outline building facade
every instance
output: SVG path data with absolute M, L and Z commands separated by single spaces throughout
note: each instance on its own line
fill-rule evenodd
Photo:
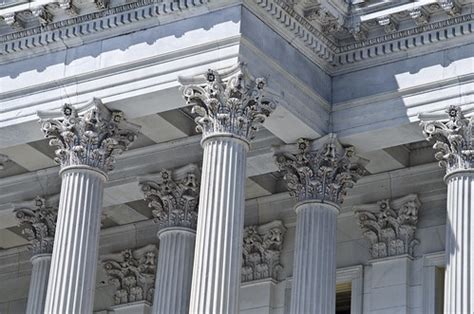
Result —
M 60 0 L 0 1 L 0 313 L 339 313 L 472 313 L 474 309 L 474 217 L 471 213 L 474 154 L 473 106 L 474 102 L 474 0 Z

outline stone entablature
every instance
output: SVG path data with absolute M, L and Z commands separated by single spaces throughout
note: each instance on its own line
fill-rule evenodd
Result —
M 140 178 L 140 184 L 145 197 L 144 199 L 152 209 L 152 213 L 161 229 L 172 227 L 183 227 L 195 230 L 197 221 L 198 212 L 200 172 L 198 168 L 195 164 L 191 164 L 172 171 L 164 170 L 154 176 Z
M 105 107 L 97 97 L 83 107 L 78 109 L 69 104 L 65 104 L 60 112 L 38 112 L 42 126 L 42 130 L 46 138 L 50 139 L 49 145 L 59 147 L 55 152 L 56 156 L 55 161 L 63 168 L 70 166 L 85 166 L 100 170 L 105 173 L 113 169 L 113 165 L 116 156 L 127 150 L 129 146 L 135 139 L 138 134 L 139 126 L 130 123 L 125 120 L 122 111 L 112 111 Z
M 421 204 L 416 194 L 411 194 L 404 197 L 392 200 L 388 199 L 381 200 L 376 203 L 360 205 L 354 207 L 354 211 L 360 227 L 365 237 L 371 243 L 370 252 L 373 259 L 401 255 L 408 255 L 413 257 L 414 253 L 414 248 L 419 242 L 415 237 L 416 225 L 418 221 L 418 211 Z
M 281 280 L 281 273 L 283 269 L 280 259 L 286 229 L 281 221 L 277 220 L 259 226 L 255 225 L 245 227 L 244 231 L 243 248 L 243 255 L 241 277 L 242 282 L 245 282 L 269 278 L 276 280 Z
M 53 249 L 54 239 L 56 227 L 57 213 L 57 207 L 50 206 L 45 198 L 38 196 L 36 198 L 28 202 L 20 203 L 14 205 L 16 218 L 19 220 L 19 225 L 23 233 L 31 243 L 29 247 L 32 252 L 32 255 L 45 254 L 51 254 Z
M 452 0 L 431 0 L 421 6 L 417 3 L 409 3 L 383 10 L 379 14 L 359 12 L 352 10 L 350 15 L 346 3 L 335 10 L 335 5 L 323 4 L 313 4 L 301 1 L 296 5 L 283 0 L 252 0 L 242 4 L 257 15 L 265 14 L 269 17 L 268 22 L 282 32 L 283 37 L 298 41 L 298 46 L 306 56 L 330 72 L 352 68 L 351 64 L 357 64 L 395 54 L 399 52 L 453 38 L 471 34 L 473 29 L 469 26 L 474 17 L 471 11 L 471 4 L 467 3 L 462 7 Z M 103 31 L 104 37 L 110 36 L 110 29 L 138 22 L 143 23 L 158 18 L 163 18 L 167 22 L 166 16 L 176 16 L 178 19 L 188 15 L 201 14 L 198 9 L 205 6 L 211 10 L 216 10 L 220 6 L 209 7 L 207 1 L 189 1 L 191 0 L 157 2 L 152 0 L 142 0 L 111 7 L 104 1 L 95 1 L 95 12 L 77 16 L 83 10 L 66 1 L 12 14 L 8 13 L 2 17 L 4 23 L 13 27 L 14 32 L 0 36 L 0 56 L 27 50 L 44 46 L 73 37 L 93 35 Z M 34 24 L 21 22 L 26 19 L 15 16 L 26 15 L 38 20 Z M 413 21 L 412 26 L 399 28 L 400 24 L 407 25 L 409 20 Z M 229 0 L 220 4 L 225 7 Z M 432 14 L 437 19 L 429 19 Z M 83 12 L 90 12 L 89 8 Z
M 158 252 L 156 246 L 151 244 L 138 249 L 127 249 L 118 253 L 106 255 L 101 258 L 101 262 L 108 277 L 108 282 L 115 287 L 114 298 L 115 305 L 130 303 L 140 301 L 147 301 L 151 303 L 153 301 L 156 266 L 156 259 Z
M 241 62 L 229 69 L 218 72 L 210 69 L 205 75 L 191 78 L 180 77 L 179 81 L 183 86 L 183 94 L 187 104 L 193 106 L 192 112 L 196 115 L 197 131 L 203 133 L 203 141 L 207 138 L 213 136 L 233 136 L 250 143 L 259 127 L 272 112 L 275 108 L 275 102 L 264 93 L 265 79 L 261 78 L 253 78 L 248 72 L 246 66 Z
M 443 113 L 428 113 L 419 115 L 424 134 L 429 141 L 434 141 L 433 149 L 436 151 L 435 157 L 439 162 L 440 166 L 446 169 L 447 174 L 458 171 L 472 171 L 474 168 L 474 129 L 472 114 L 473 110 L 470 110 L 463 113 L 460 107 L 452 105 Z
M 324 202 L 331 202 L 338 205 L 342 204 L 343 199 L 347 192 L 366 171 L 364 167 L 367 161 L 356 156 L 353 147 L 343 147 L 339 142 L 334 134 L 330 134 L 315 141 L 304 139 L 300 139 L 295 145 L 286 145 L 281 147 L 275 148 L 275 160 L 281 173 L 284 175 L 290 193 L 298 202 L 313 200 Z

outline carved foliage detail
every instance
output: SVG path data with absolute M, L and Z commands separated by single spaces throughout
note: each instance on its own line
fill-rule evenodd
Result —
M 415 237 L 416 226 L 418 219 L 418 210 L 421 204 L 417 196 L 413 194 L 394 200 L 382 200 L 374 204 L 361 205 L 354 208 L 356 217 L 365 237 L 367 238 L 371 245 L 370 251 L 373 258 L 380 258 L 405 254 L 413 256 L 414 247 L 420 242 Z
M 244 229 L 243 254 L 241 278 L 242 282 L 270 278 L 276 280 L 280 280 L 282 268 L 280 261 L 280 257 L 286 230 L 281 221 L 274 221 L 267 224 L 259 226 L 249 226 Z
M 438 116 L 439 120 L 426 121 L 430 115 L 420 115 L 420 120 L 425 120 L 420 123 L 423 128 L 423 132 L 427 139 L 436 141 L 433 147 L 436 151 L 435 157 L 439 162 L 440 166 L 445 167 L 448 173 L 455 170 L 474 169 L 474 128 L 472 116 L 468 118 L 463 115 L 460 107 L 456 106 L 450 106 L 446 111 L 446 115 L 442 116 Z
M 284 149 L 279 153 L 277 152 L 275 159 L 280 171 L 283 173 L 291 196 L 295 197 L 297 201 L 311 200 L 330 201 L 340 205 L 343 201 L 343 198 L 347 192 L 366 171 L 358 161 L 360 159 L 355 156 L 353 147 L 344 148 L 339 143 L 332 135 L 327 138 L 317 142 L 316 148 L 313 144 L 317 141 L 311 142 L 305 139 L 298 140 L 296 150 Z
M 213 70 L 208 70 L 204 79 L 198 78 L 192 79 L 180 78 L 181 83 L 184 85 L 183 90 L 184 97 L 188 104 L 193 106 L 193 113 L 197 115 L 195 119 L 198 131 L 203 133 L 204 137 L 221 134 L 230 134 L 241 138 L 248 141 L 253 139 L 258 128 L 271 113 L 275 106 L 273 102 L 265 96 L 264 92 L 265 82 L 263 78 L 254 79 L 247 72 L 244 64 L 240 64 L 227 71 L 218 72 Z
M 19 226 L 22 228 L 22 232 L 31 243 L 30 248 L 32 251 L 33 255 L 48 253 L 52 253 L 57 216 L 57 208 L 53 208 L 46 205 L 46 200 L 38 196 L 31 202 L 31 206 L 21 206 L 14 211 L 19 222 Z
M 102 264 L 108 277 L 108 282 L 115 287 L 114 299 L 115 305 L 147 300 L 146 301 L 152 302 L 153 300 L 157 250 L 155 245 L 149 245 L 142 248 L 134 250 L 128 249 L 118 253 L 105 256 L 102 260 Z
M 50 118 L 42 120 L 42 130 L 46 138 L 50 138 L 50 146 L 57 146 L 55 161 L 63 167 L 74 165 L 84 165 L 96 168 L 102 171 L 106 172 L 113 169 L 113 164 L 116 156 L 125 151 L 135 139 L 137 135 L 138 127 L 126 122 L 121 111 L 111 111 L 104 106 L 99 99 L 94 98 L 87 109 L 84 114 L 80 115 L 72 105 L 65 104 L 62 109 L 62 117 L 55 119 Z
M 156 222 L 160 223 L 160 228 L 172 227 L 176 226 L 196 229 L 199 195 L 199 173 L 196 166 L 190 165 L 173 172 L 166 170 L 161 171 L 157 180 L 155 181 L 150 180 L 141 182 L 142 190 L 149 207 L 153 208 L 152 212 Z

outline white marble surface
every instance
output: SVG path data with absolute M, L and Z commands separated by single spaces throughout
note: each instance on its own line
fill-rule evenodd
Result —
M 31 276 L 27 302 L 26 314 L 32 314 L 43 313 L 45 307 L 46 293 L 47 289 L 51 263 L 51 254 L 40 254 L 33 256 L 31 260 L 32 266 Z
M 180 227 L 169 227 L 159 233 L 160 245 L 160 251 L 159 251 L 152 313 L 157 314 L 185 314 L 189 313 L 189 309 L 191 292 L 191 282 L 192 278 L 195 242 L 196 235 L 194 230 Z
M 204 151 L 198 219 L 191 294 L 190 313 L 223 313 L 234 314 L 239 312 L 239 299 L 242 246 L 245 201 L 244 197 L 245 179 L 245 160 L 247 149 L 247 142 L 229 137 L 214 137 L 206 140 L 203 144 Z
M 310 313 L 331 314 L 335 312 L 336 282 L 336 230 L 337 216 L 339 209 L 331 204 L 307 201 L 296 206 L 295 210 L 297 214 L 296 233 L 293 278 L 291 300 L 291 314 Z
M 96 283 L 95 279 L 98 261 L 101 209 L 103 193 L 103 185 L 106 178 L 102 173 L 94 170 L 79 167 L 62 170 L 62 184 L 54 246 L 47 292 L 45 309 L 45 313 L 91 313 L 93 309 L 94 294 Z

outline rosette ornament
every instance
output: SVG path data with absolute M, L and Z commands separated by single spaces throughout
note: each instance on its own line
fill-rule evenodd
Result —
M 34 200 L 16 205 L 15 213 L 16 217 L 19 221 L 19 225 L 22 230 L 22 232 L 31 243 L 30 247 L 33 256 L 39 254 L 50 254 L 52 253 L 57 217 L 57 208 L 52 207 L 47 205 L 46 201 L 44 198 L 37 196 Z
M 448 174 L 454 171 L 463 170 L 469 170 L 474 168 L 474 129 L 472 116 L 466 117 L 463 113 L 460 107 L 452 105 L 448 107 L 444 113 L 438 114 L 429 113 L 419 115 L 424 134 L 429 141 L 434 141 L 433 149 L 436 151 L 435 156 L 441 166 L 445 168 Z M 472 109 L 465 114 L 472 114 Z
M 38 112 L 42 126 L 42 130 L 46 138 L 51 139 L 49 145 L 57 147 L 55 160 L 63 168 L 70 166 L 88 166 L 99 170 L 105 173 L 113 169 L 113 164 L 116 156 L 127 150 L 129 146 L 135 139 L 138 133 L 139 127 L 126 121 L 122 111 L 112 111 L 105 107 L 99 99 L 95 98 L 82 108 L 77 109 L 73 106 L 69 104 L 64 105 L 61 112 Z
M 348 189 L 353 187 L 356 182 L 366 171 L 364 167 L 367 161 L 361 158 L 356 156 L 353 147 L 344 147 L 339 143 L 334 134 L 330 134 L 315 141 L 304 139 L 299 139 L 296 145 L 286 145 L 275 149 L 275 160 L 278 167 L 285 179 L 291 196 L 300 202 L 310 200 L 317 200 L 323 202 L 329 202 L 339 205 L 343 203 L 343 198 L 346 194 Z
M 183 94 L 187 104 L 193 106 L 192 112 L 197 115 L 195 119 L 198 132 L 203 132 L 203 140 L 210 136 L 229 136 L 236 137 L 248 142 L 253 139 L 259 127 L 275 108 L 275 104 L 265 93 L 265 78 L 254 78 L 248 73 L 244 64 L 240 63 L 228 70 L 219 72 L 210 69 L 203 77 L 186 78 L 180 77 L 179 81 L 183 86 Z
M 145 199 L 148 203 L 149 208 L 153 208 L 152 213 L 161 229 L 169 227 L 185 227 L 195 230 L 197 221 L 199 193 L 199 182 L 200 174 L 196 165 L 191 164 L 173 171 L 164 170 L 159 173 L 156 180 L 143 178 L 140 183 Z

